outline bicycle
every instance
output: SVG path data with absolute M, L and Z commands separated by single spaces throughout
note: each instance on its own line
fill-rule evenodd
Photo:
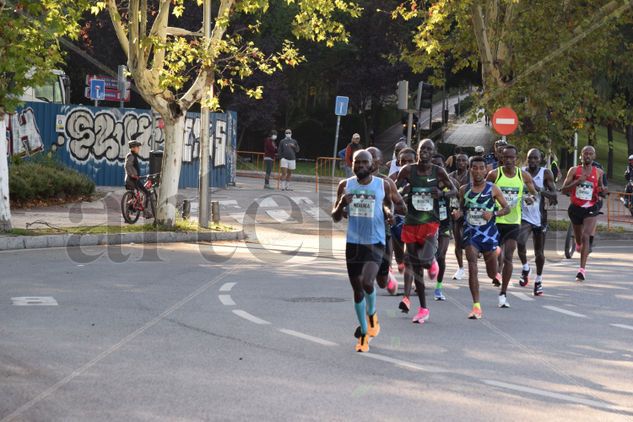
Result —
M 146 211 L 145 206 L 145 194 L 138 187 L 133 189 L 128 189 L 124 194 L 121 200 L 121 209 L 124 220 L 130 224 L 134 224 L 139 219 L 141 212 Z M 149 204 L 151 213 L 155 218 L 155 211 L 157 200 L 156 188 L 158 185 L 158 174 L 153 174 L 143 177 L 145 181 L 143 185 L 149 193 Z

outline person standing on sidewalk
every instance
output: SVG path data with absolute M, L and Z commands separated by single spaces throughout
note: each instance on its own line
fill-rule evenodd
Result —
M 463 253 L 462 237 L 463 233 L 463 215 L 458 218 L 453 220 L 452 226 L 454 237 L 454 251 L 458 265 L 458 269 L 451 279 L 455 280 L 462 280 L 464 276 Z M 457 188 L 467 184 L 469 181 L 469 173 L 468 169 L 469 165 L 468 158 L 465 154 L 460 154 L 456 156 L 456 163 L 457 169 L 448 175 L 454 180 L 457 181 Z M 451 209 L 458 209 L 459 205 L 456 197 L 451 200 Z
M 347 214 L 348 220 L 346 239 L 346 262 L 348 275 L 354 294 L 354 306 L 359 325 L 354 333 L 357 340 L 356 352 L 368 352 L 369 338 L 377 336 L 380 330 L 376 309 L 376 293 L 374 282 L 383 259 L 385 247 L 385 219 L 391 224 L 394 220 L 391 211 L 391 185 L 385 180 L 372 175 L 372 155 L 364 150 L 359 150 L 353 156 L 353 171 L 356 176 L 340 181 L 337 190 L 337 198 L 331 215 L 334 222 L 338 222 Z
M 486 166 L 484 158 L 479 156 L 475 156 L 470 158 L 470 168 L 471 182 L 460 187 L 459 194 L 459 208 L 453 212 L 453 218 L 464 218 L 463 241 L 469 269 L 469 286 L 473 302 L 472 312 L 468 315 L 468 319 L 482 319 L 482 312 L 480 302 L 478 271 L 478 263 L 479 253 L 483 255 L 487 273 L 492 280 L 497 275 L 497 255 L 499 251 L 499 234 L 496 224 L 496 218 L 507 215 L 511 210 L 500 189 L 490 181 L 486 181 Z M 496 202 L 500 207 L 499 211 L 495 211 Z
M 501 191 L 511 210 L 509 214 L 496 218 L 496 223 L 500 236 L 501 253 L 498 264 L 501 271 L 501 283 L 498 274 L 493 282 L 496 286 L 501 285 L 501 290 L 499 296 L 499 308 L 509 308 L 510 306 L 507 300 L 507 290 L 513 271 L 513 256 L 517 246 L 517 241 L 520 230 L 522 203 L 524 199 L 528 205 L 533 203 L 537 194 L 530 174 L 516 167 L 517 148 L 511 145 L 505 145 L 503 151 L 502 161 L 503 166 L 488 173 L 487 180 L 494 183 Z M 524 198 L 524 185 L 528 188 L 530 194 Z
M 407 181 L 411 187 L 407 205 L 408 210 L 402 232 L 402 239 L 406 246 L 406 253 L 413 270 L 414 281 L 421 306 L 411 322 L 421 324 L 429 319 L 429 311 L 427 307 L 423 270 L 428 270 L 429 279 L 433 283 L 437 280 L 439 265 L 435 258 L 438 246 L 439 213 L 438 198 L 443 197 L 450 197 L 455 196 L 456 190 L 444 169 L 432 164 L 431 159 L 436 147 L 432 140 L 425 139 L 420 142 L 418 149 L 418 160 L 416 164 L 411 164 L 404 167 L 399 172 L 396 184 L 401 186 Z M 443 188 L 449 188 L 448 192 L 444 192 Z
M 598 203 L 600 199 L 599 195 L 605 195 L 609 192 L 603 184 L 603 171 L 592 165 L 595 158 L 595 149 L 591 146 L 585 146 L 581 152 L 582 161 L 581 165 L 570 168 L 561 189 L 563 193 L 571 193 L 571 197 L 568 214 L 573 226 L 574 234 L 576 241 L 576 251 L 580 251 L 580 266 L 576 276 L 576 281 L 586 281 L 586 266 L 588 258 L 590 245 L 590 239 L 597 224 L 597 217 L 599 212 Z
M 537 274 L 533 291 L 534 296 L 543 296 L 542 276 L 545 260 L 544 251 L 547 226 L 547 212 L 545 206 L 545 198 L 553 205 L 557 205 L 556 189 L 552 172 L 545 167 L 540 166 L 543 157 L 539 149 L 534 148 L 529 151 L 527 156 L 528 166 L 522 169 L 528 172 L 532 178 L 536 189 L 539 193 L 532 205 L 528 205 L 523 201 L 522 206 L 521 230 L 517 244 L 518 255 L 522 264 L 522 272 L 519 284 L 524 287 L 528 285 L 531 270 L 527 260 L 526 246 L 530 233 L 532 233 Z
M 345 156 L 344 160 L 345 164 L 344 168 L 345 172 L 345 176 L 348 178 L 353 176 L 352 168 L 353 164 L 352 162 L 354 153 L 359 150 L 362 149 L 362 145 L 360 143 L 360 136 L 358 133 L 354 133 L 352 137 L 351 142 L 346 146 L 345 151 Z
M 271 130 L 268 137 L 264 141 L 264 152 L 265 176 L 265 180 L 264 189 L 272 189 L 269 183 L 271 174 L 273 167 L 274 162 L 277 152 L 277 147 L 275 142 L 277 138 L 277 133 L 275 130 Z
M 280 141 L 278 148 L 278 153 L 280 157 L 281 179 L 281 190 L 292 190 L 290 187 L 290 183 L 292 171 L 296 169 L 296 155 L 300 150 L 298 142 L 292 138 L 292 133 L 291 129 L 286 129 L 284 139 Z

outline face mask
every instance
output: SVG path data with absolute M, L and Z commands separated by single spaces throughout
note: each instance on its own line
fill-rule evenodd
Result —
M 285 134 L 286 138 L 291 138 L 292 133 L 291 135 L 291 133 L 287 133 Z
M 272 135 L 271 138 L 273 141 L 277 139 L 277 135 Z

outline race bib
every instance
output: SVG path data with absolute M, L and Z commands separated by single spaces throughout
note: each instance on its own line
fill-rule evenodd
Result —
M 352 196 L 351 202 L 349 205 L 349 216 L 353 217 L 368 218 L 373 218 L 374 216 L 376 199 L 374 191 L 358 190 L 354 190 L 349 192 Z
M 459 199 L 456 197 L 452 197 L 450 200 L 450 207 L 454 209 L 458 209 L 459 207 Z
M 587 182 L 583 182 L 576 186 L 576 197 L 581 200 L 587 201 L 591 201 L 593 198 L 593 191 L 594 187 L 593 183 Z
M 513 208 L 517 206 L 519 198 L 519 188 L 514 188 L 502 187 L 500 188 L 502 192 L 502 193 L 510 208 Z
M 427 212 L 433 210 L 434 200 L 431 194 L 431 188 L 425 188 L 419 187 L 417 188 L 412 188 L 412 192 L 411 197 L 413 208 L 418 211 L 423 211 Z
M 472 226 L 482 226 L 487 224 L 489 222 L 484 218 L 483 214 L 485 210 L 483 209 L 468 209 L 466 219 L 467 223 Z
M 448 212 L 447 207 L 445 203 L 441 203 L 439 209 L 439 217 L 440 221 L 443 221 L 447 219 L 448 217 Z

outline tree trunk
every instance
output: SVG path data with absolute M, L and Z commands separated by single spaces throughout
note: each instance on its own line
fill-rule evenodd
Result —
M 9 193 L 8 172 L 7 153 L 6 124 L 5 115 L 0 113 L 0 231 L 7 231 L 12 229 L 11 221 L 10 202 Z
M 607 170 L 607 177 L 612 179 L 613 175 L 613 155 L 614 151 L 613 138 L 613 124 L 608 122 L 607 127 L 608 147 Z
M 627 123 L 626 128 L 626 134 L 628 151 L 628 155 L 629 155 L 633 154 L 633 125 Z
M 176 118 L 166 118 L 163 115 L 164 123 L 165 145 L 164 150 L 158 199 L 158 206 L 156 222 L 169 227 L 173 227 L 175 223 L 178 188 L 182 159 L 182 147 L 184 143 L 184 132 L 185 116 L 184 114 Z

